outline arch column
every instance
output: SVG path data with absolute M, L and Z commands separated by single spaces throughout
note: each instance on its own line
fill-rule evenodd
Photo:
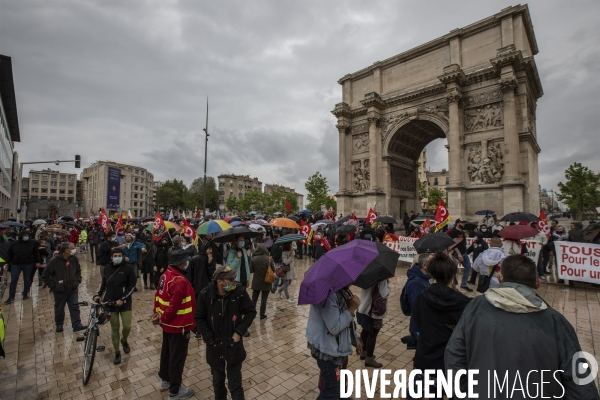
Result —
M 342 193 L 346 192 L 348 190 L 347 183 L 348 185 L 347 179 L 346 162 L 346 135 L 349 125 L 343 122 L 339 122 L 336 126 L 339 132 L 339 192 Z
M 370 179 L 370 185 L 369 187 L 370 191 L 380 191 L 379 180 L 379 175 L 381 162 L 381 158 L 378 149 L 382 146 L 378 146 L 379 142 L 379 129 L 380 119 L 378 114 L 373 113 L 368 117 L 369 129 L 369 157 L 370 163 L 369 167 Z

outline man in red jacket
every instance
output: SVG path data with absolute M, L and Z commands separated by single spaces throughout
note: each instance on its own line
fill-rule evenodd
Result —
M 161 390 L 169 390 L 169 400 L 180 399 L 186 399 L 194 395 L 194 390 L 182 387 L 182 375 L 187 355 L 191 329 L 196 327 L 194 316 L 196 303 L 193 288 L 186 277 L 185 272 L 189 265 L 190 257 L 186 250 L 174 248 L 169 257 L 169 266 L 159 280 L 155 297 L 153 324 L 160 325 L 163 330 L 163 339 L 161 353 L 160 366 L 158 377 L 161 381 Z

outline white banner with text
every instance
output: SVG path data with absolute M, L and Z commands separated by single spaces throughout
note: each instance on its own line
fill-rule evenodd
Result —
M 556 241 L 555 245 L 558 268 L 558 274 L 560 279 L 586 282 L 591 283 L 600 284 L 600 245 L 588 243 L 580 243 L 561 241 Z

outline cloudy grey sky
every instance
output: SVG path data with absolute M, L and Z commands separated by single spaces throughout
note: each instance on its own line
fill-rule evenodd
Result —
M 0 0 L 0 53 L 12 57 L 22 141 L 16 147 L 22 161 L 37 159 L 69 159 L 81 153 L 84 167 L 101 158 L 147 167 L 160 180 L 179 178 L 188 184 L 203 173 L 205 101 L 210 96 L 209 176 L 224 173 L 248 174 L 268 183 L 284 184 L 304 192 L 305 179 L 319 169 L 328 179 L 331 193 L 338 191 L 338 146 L 336 121 L 330 112 L 342 98 L 338 78 L 486 17 L 516 3 L 505 1 L 303 1 L 69 0 Z M 539 158 L 541 187 L 554 188 L 568 165 L 577 160 L 600 172 L 600 95 L 600 1 L 561 2 L 545 0 L 529 2 L 540 53 L 535 56 L 545 93 L 538 103 L 538 138 L 542 151 Z M 445 141 L 437 140 L 428 147 L 429 166 L 435 170 L 446 166 Z M 60 166 L 63 171 L 75 171 L 69 166 Z

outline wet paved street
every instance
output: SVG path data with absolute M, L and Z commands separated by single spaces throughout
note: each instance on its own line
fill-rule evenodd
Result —
M 159 391 L 159 382 L 156 377 L 160 356 L 161 330 L 150 323 L 154 290 L 142 290 L 138 282 L 139 292 L 134 293 L 133 325 L 129 342 L 132 348 L 130 355 L 122 353 L 123 361 L 118 367 L 112 364 L 113 353 L 109 323 L 102 326 L 98 344 L 106 347 L 105 351 L 97 354 L 90 382 L 84 387 L 81 382 L 83 342 L 77 342 L 66 316 L 64 333 L 55 333 L 52 296 L 47 291 L 33 286 L 32 298 L 23 302 L 19 293 L 14 304 L 3 305 L 7 334 L 5 343 L 7 359 L 0 359 L 0 400 L 28 399 L 164 399 L 169 393 Z M 306 346 L 304 335 L 309 308 L 277 299 L 277 295 L 270 295 L 267 310 L 268 319 L 261 321 L 257 318 L 250 329 L 252 337 L 244 339 L 248 355 L 243 368 L 244 388 L 247 399 L 315 399 L 317 395 L 318 369 Z M 575 328 L 584 351 L 597 355 L 600 344 L 600 292 L 588 285 L 578 285 L 574 288 L 563 285 L 543 284 L 539 292 L 549 304 L 566 316 Z M 411 369 L 414 352 L 401 343 L 399 339 L 408 334 L 408 318 L 401 313 L 399 305 L 400 291 L 406 281 L 406 268 L 398 268 L 396 276 L 391 280 L 393 285 L 388 316 L 378 337 L 375 357 L 389 369 Z M 192 339 L 184 373 L 183 385 L 193 388 L 198 399 L 213 398 L 210 370 L 205 360 L 204 346 Z M 99 267 L 88 263 L 88 255 L 80 255 L 84 280 L 79 290 L 79 301 L 91 299 L 99 285 Z M 297 261 L 298 276 L 302 276 L 311 262 L 306 258 Z M 349 370 L 364 368 L 364 364 L 353 354 L 349 361 Z M 290 289 L 296 300 L 300 281 L 292 282 Z M 87 321 L 89 308 L 82 308 L 82 321 Z M 354 293 L 361 290 L 353 287 Z

